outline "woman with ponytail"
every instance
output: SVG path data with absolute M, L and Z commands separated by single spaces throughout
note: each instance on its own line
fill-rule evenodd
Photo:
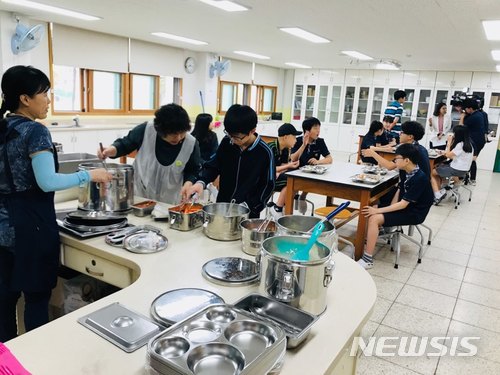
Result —
M 39 70 L 30 66 L 14 66 L 5 71 L 1 81 L 2 99 L 0 110 L 0 343 L 9 340 L 17 336 L 16 313 L 16 304 L 22 292 L 25 300 L 24 322 L 27 332 L 48 322 L 48 304 L 51 293 L 56 284 L 59 255 L 59 236 L 54 207 L 54 191 L 85 184 L 89 181 L 104 182 L 110 181 L 112 176 L 103 169 L 66 174 L 57 174 L 57 158 L 48 129 L 36 120 L 47 118 L 50 101 L 49 96 L 50 82 L 47 76 Z

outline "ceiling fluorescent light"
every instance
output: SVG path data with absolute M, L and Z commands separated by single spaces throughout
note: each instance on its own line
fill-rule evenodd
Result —
M 314 43 L 328 43 L 331 41 L 322 37 L 309 32 L 297 27 L 293 27 L 289 28 L 283 27 L 284 28 L 279 28 L 280 30 L 290 34 L 304 39 Z
M 290 62 L 286 62 L 285 65 L 292 66 L 292 67 L 308 69 L 313 68 L 310 66 L 297 63 Z
M 486 36 L 487 40 L 500 40 L 500 20 L 491 20 L 489 21 L 482 21 L 483 26 Z
M 500 71 L 500 65 L 496 65 L 496 69 L 499 73 Z
M 75 18 L 88 21 L 93 21 L 102 19 L 102 18 L 89 15 L 82 13 L 61 8 L 47 5 L 31 1 L 21 0 L 2 0 L 2 2 L 15 5 L 43 11 L 61 15 Z
M 207 45 L 208 43 L 206 42 L 188 38 L 162 32 L 153 32 L 152 35 L 164 38 L 173 40 L 187 43 L 197 45 Z
M 355 58 L 359 60 L 373 60 L 373 58 L 371 57 L 356 51 L 341 51 L 341 53 L 351 57 Z
M 492 56 L 495 61 L 500 61 L 500 50 L 492 50 L 491 52 Z
M 220 1 L 214 0 L 198 0 L 208 5 L 213 6 L 228 12 L 231 12 L 246 11 L 250 9 L 239 4 L 237 4 L 231 1 L 224 0 Z
M 270 59 L 270 57 L 262 55 L 249 52 L 243 51 L 234 51 L 235 55 L 236 54 L 242 55 L 259 59 Z
M 384 70 L 399 70 L 401 66 L 400 64 L 394 61 L 383 61 L 383 60 L 378 63 L 377 63 L 375 68 L 377 69 Z

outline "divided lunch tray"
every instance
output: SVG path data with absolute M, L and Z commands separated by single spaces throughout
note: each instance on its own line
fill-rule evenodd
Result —
M 209 306 L 155 336 L 149 341 L 147 351 L 148 362 L 147 366 L 158 374 L 167 375 L 206 375 L 210 374 L 223 375 L 259 375 L 266 374 L 282 359 L 286 349 L 286 337 L 284 331 L 278 326 L 268 321 L 262 320 L 248 312 L 225 304 L 218 304 Z
M 79 323 L 120 348 L 126 352 L 132 352 L 147 343 L 150 338 L 163 330 L 164 328 L 145 317 L 128 309 L 117 302 L 77 319 Z
M 328 167 L 324 166 L 316 165 L 306 165 L 300 168 L 300 170 L 304 172 L 310 173 L 323 174 L 328 170 Z
M 376 175 L 368 174 L 357 174 L 353 176 L 351 176 L 351 178 L 353 182 L 362 183 L 373 185 L 374 185 L 378 184 L 381 180 L 381 178 Z

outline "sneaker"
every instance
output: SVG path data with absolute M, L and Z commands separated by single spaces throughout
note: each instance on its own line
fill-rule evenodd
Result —
M 469 182 L 471 186 L 476 186 L 476 180 L 470 180 Z
M 435 206 L 439 205 L 439 204 L 442 200 L 446 198 L 447 194 L 448 193 L 445 193 L 443 194 L 439 197 L 435 197 L 434 200 L 434 204 Z
M 362 258 L 357 261 L 358 265 L 359 265 L 366 270 L 369 269 L 373 268 L 373 264 L 372 262 L 370 263 L 367 262 Z

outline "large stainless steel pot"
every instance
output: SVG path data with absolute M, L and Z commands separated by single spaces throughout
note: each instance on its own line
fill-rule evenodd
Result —
M 237 240 L 241 238 L 241 233 L 240 222 L 243 220 L 248 218 L 250 212 L 249 208 L 241 204 L 229 203 L 213 203 L 203 207 L 204 217 L 203 231 L 209 238 L 226 241 Z
M 78 208 L 85 210 L 108 211 L 122 211 L 130 209 L 133 203 L 134 192 L 133 188 L 134 172 L 132 165 L 122 164 L 117 164 L 107 163 L 107 169 L 113 176 L 112 182 L 104 183 L 90 182 L 79 189 L 79 197 Z M 79 165 L 79 170 L 90 170 L 104 167 L 102 163 L 83 163 Z
M 332 251 L 326 246 L 317 242 L 310 251 L 310 259 L 306 261 L 299 261 L 290 259 L 294 249 L 305 245 L 308 241 L 307 237 L 293 236 L 276 236 L 266 239 L 262 244 L 261 251 L 257 258 L 260 265 L 260 275 L 259 292 L 270 297 L 315 315 L 323 313 L 327 306 L 327 288 L 331 281 L 334 268 L 334 263 L 332 259 Z
M 311 234 L 309 230 L 313 228 L 316 224 L 323 219 L 314 216 L 294 215 L 286 215 L 281 217 L 277 221 L 277 235 L 295 235 L 309 238 Z M 318 241 L 334 251 L 338 251 L 338 237 L 334 225 L 330 222 L 325 222 L 325 227 L 318 240 Z
M 169 208 L 169 222 L 170 228 L 182 231 L 188 231 L 197 228 L 203 224 L 204 220 L 203 206 L 197 203 L 192 205 L 188 203 Z
M 276 223 L 273 221 L 269 221 L 265 219 L 246 219 L 241 222 L 240 225 L 242 233 L 242 250 L 246 253 L 254 256 L 258 254 L 260 250 L 261 245 L 264 240 L 275 235 L 276 231 Z

